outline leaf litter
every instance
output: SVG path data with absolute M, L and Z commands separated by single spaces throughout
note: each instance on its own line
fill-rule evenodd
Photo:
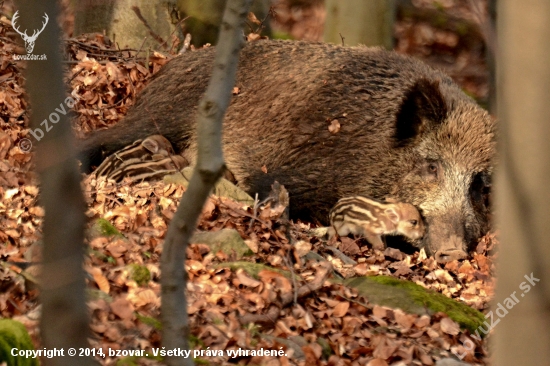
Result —
M 352 289 L 327 281 L 334 276 L 386 275 L 410 281 L 485 312 L 494 293 L 495 232 L 482 237 L 472 258 L 440 265 L 422 251 L 408 254 L 394 248 L 373 251 L 364 239 L 343 238 L 338 242 L 329 242 L 310 235 L 311 225 L 303 222 L 291 223 L 288 237 L 279 221 L 282 212 L 264 206 L 254 220 L 254 209 L 226 198 L 213 196 L 208 199 L 198 227 L 198 231 L 237 230 L 253 254 L 242 258 L 244 262 L 270 265 L 255 275 L 243 270 L 233 270 L 223 265 L 237 260 L 234 253 L 213 252 L 207 244 L 193 243 L 188 247 L 186 267 L 189 278 L 187 290 L 193 349 L 239 350 L 284 349 L 287 356 L 208 357 L 205 361 L 216 364 L 322 365 L 433 365 L 439 358 L 452 357 L 453 352 L 466 354 L 464 361 L 484 365 L 488 360 L 487 341 L 470 338 L 476 344 L 472 353 L 463 346 L 469 334 L 443 313 L 417 315 L 373 304 Z M 160 347 L 160 256 L 166 231 L 184 190 L 181 186 L 159 182 L 125 183 L 115 184 L 89 176 L 82 181 L 90 224 L 87 238 L 88 250 L 85 260 L 93 336 L 90 340 L 92 347 L 107 349 L 148 349 Z M 9 20 L 2 18 L 0 32 L 0 163 L 0 316 L 23 321 L 38 347 L 38 319 L 40 310 L 37 282 L 39 278 L 41 227 L 45 212 L 38 204 L 39 189 L 33 169 L 33 154 L 22 150 L 19 142 L 29 137 L 28 122 L 29 110 L 22 73 L 26 65 L 21 61 L 8 61 L 11 54 L 25 52 L 9 33 Z M 124 52 L 110 52 L 114 46 L 102 35 L 67 40 L 66 49 L 71 63 L 66 76 L 71 95 L 76 99 L 74 129 L 79 136 L 98 128 L 111 126 L 122 118 L 148 81 L 173 55 L 154 53 L 146 60 Z M 105 219 L 120 235 L 93 235 L 94 221 Z M 303 258 L 310 251 L 325 259 L 319 262 Z M 158 364 L 157 360 L 143 358 L 134 361 L 142 365 Z M 99 359 L 105 365 L 116 364 L 116 358 Z M 291 272 L 290 278 L 280 273 L 279 269 Z

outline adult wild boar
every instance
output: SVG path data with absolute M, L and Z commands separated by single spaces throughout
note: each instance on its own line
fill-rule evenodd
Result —
M 425 237 L 412 244 L 424 248 L 441 262 L 465 257 L 468 249 L 488 227 L 488 209 L 487 196 L 495 150 L 495 122 L 447 76 L 414 59 L 383 50 L 361 47 L 346 47 L 317 43 L 277 41 L 258 41 L 247 44 L 242 51 L 236 85 L 239 91 L 233 98 L 225 118 L 224 133 L 224 150 L 227 166 L 242 187 L 250 193 L 266 194 L 274 180 L 284 184 L 290 194 L 290 211 L 292 217 L 311 218 L 327 223 L 329 209 L 342 197 L 360 195 L 381 199 L 387 197 L 414 204 L 421 212 L 427 227 Z M 195 116 L 199 99 L 203 95 L 211 72 L 214 49 L 185 53 L 169 62 L 145 88 L 124 120 L 112 128 L 94 133 L 83 142 L 83 153 L 89 163 L 97 165 L 104 156 L 149 135 L 162 134 L 192 162 L 196 151 Z

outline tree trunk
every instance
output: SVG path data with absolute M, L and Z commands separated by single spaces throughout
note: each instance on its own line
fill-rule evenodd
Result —
M 548 221 L 550 215 L 550 195 L 548 187 L 550 180 L 550 104 L 548 100 L 550 93 L 550 41 L 550 3 L 546 0 L 503 0 L 498 2 L 498 37 L 499 41 L 497 74 L 498 98 L 497 105 L 500 127 L 499 165 L 496 184 L 497 217 L 501 241 L 498 268 L 498 283 L 494 306 L 494 320 L 501 319 L 495 327 L 495 346 L 494 365 L 544 365 L 550 358 L 550 228 Z M 515 306 L 496 312 L 499 303 L 504 305 L 504 299 L 517 297 Z
M 163 328 L 162 343 L 166 349 L 189 349 L 188 340 L 190 333 L 185 292 L 187 281 L 184 267 L 188 243 L 194 231 L 203 206 L 214 185 L 224 171 L 225 166 L 222 150 L 222 125 L 225 112 L 230 102 L 235 81 L 240 50 L 243 44 L 242 28 L 247 15 L 251 0 L 230 0 L 224 13 L 223 22 L 216 51 L 212 73 L 207 89 L 199 104 L 197 116 L 198 140 L 198 151 L 197 162 L 188 187 L 183 196 L 168 229 L 163 248 L 161 263 L 162 306 L 161 311 Z M 193 365 L 192 359 L 174 356 L 164 359 L 168 365 Z
M 30 142 L 37 147 L 34 157 L 40 181 L 40 204 L 46 209 L 43 227 L 43 267 L 40 277 L 42 310 L 40 333 L 44 349 L 63 349 L 66 357 L 42 358 L 43 365 L 96 365 L 92 358 L 67 356 L 69 349 L 88 348 L 89 324 L 85 298 L 85 280 L 83 267 L 84 251 L 83 245 L 85 218 L 84 213 L 85 205 L 80 186 L 81 177 L 77 167 L 75 145 L 68 113 L 74 104 L 74 100 L 66 96 L 59 43 L 61 34 L 57 21 L 59 13 L 56 0 L 32 1 L 18 1 L 20 29 L 40 29 L 47 16 L 48 22 L 36 40 L 33 54 L 46 56 L 47 60 L 28 61 L 26 76 L 27 80 L 26 87 L 32 108 Z
M 326 18 L 324 30 L 324 41 L 338 44 L 342 43 L 342 37 L 345 45 L 352 46 L 362 44 L 369 46 L 382 46 L 388 49 L 393 49 L 393 27 L 395 12 L 395 7 L 394 0 L 348 0 L 344 1 L 334 0 L 325 0 L 326 14 Z
M 175 28 L 178 22 L 177 15 L 176 0 L 119 0 L 115 1 L 95 0 L 73 1 L 75 15 L 74 36 L 86 33 L 105 33 L 111 40 L 115 40 L 121 48 L 144 49 L 166 49 L 172 46 L 172 34 L 182 39 L 182 32 Z M 131 8 L 137 7 L 143 19 Z

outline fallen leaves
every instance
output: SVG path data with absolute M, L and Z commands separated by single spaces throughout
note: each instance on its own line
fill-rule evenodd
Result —
M 197 348 L 216 347 L 220 349 L 278 349 L 284 340 L 292 340 L 296 346 L 284 345 L 288 357 L 243 357 L 238 362 L 284 365 L 309 363 L 335 365 L 340 364 L 361 365 L 418 364 L 431 365 L 455 351 L 463 353 L 468 334 L 444 314 L 416 315 L 372 304 L 348 288 L 328 282 L 334 271 L 342 277 L 383 274 L 411 281 L 482 310 L 486 308 L 494 289 L 492 249 L 496 240 L 492 234 L 482 239 L 473 258 L 441 266 L 422 251 L 409 255 L 394 248 L 373 252 L 363 241 L 346 238 L 335 244 L 339 252 L 328 250 L 322 240 L 307 235 L 307 225 L 298 223 L 291 226 L 292 246 L 276 221 L 283 211 L 267 205 L 260 209 L 254 221 L 252 209 L 227 199 L 210 198 L 201 214 L 200 230 L 219 230 L 229 228 L 237 230 L 253 253 L 246 261 L 271 264 L 274 269 L 260 271 L 256 276 L 243 270 L 232 270 L 222 267 L 231 257 L 221 252 L 214 253 L 203 243 L 189 246 L 185 267 L 189 274 L 188 295 L 191 333 L 201 341 Z M 93 345 L 99 348 L 148 349 L 159 346 L 160 276 L 159 262 L 164 236 L 184 189 L 176 185 L 163 183 L 115 184 L 89 177 L 83 182 L 89 219 L 107 219 L 122 235 L 90 238 L 85 267 L 89 274 L 88 289 L 94 291 L 88 306 L 92 315 Z M 32 154 L 21 150 L 20 140 L 32 137 L 28 129 L 28 116 L 21 73 L 24 63 L 4 61 L 20 47 L 3 36 L 0 40 L 0 54 L 4 57 L 0 69 L 0 195 L 0 257 L 15 263 L 27 263 L 32 244 L 39 242 L 44 211 L 37 203 L 39 189 L 30 172 Z M 69 42 L 67 48 L 74 61 L 67 77 L 78 117 L 74 127 L 79 134 L 114 124 L 122 118 L 146 83 L 172 56 L 154 52 L 148 61 L 110 52 L 115 48 L 101 34 Z M 37 312 L 37 291 L 26 287 L 18 271 L 1 267 L 0 316 L 9 317 Z M 429 34 L 429 30 L 421 36 L 452 48 L 458 40 L 448 33 Z M 483 342 L 475 342 L 474 350 L 468 352 L 467 361 L 483 363 L 486 350 Z M 150 273 L 144 281 L 137 281 L 132 269 L 133 264 L 147 269 Z M 330 133 L 340 133 L 342 126 L 338 119 L 331 119 L 328 128 Z M 304 259 L 310 252 L 320 255 L 323 265 Z M 289 278 L 275 270 L 284 269 L 293 274 Z M 36 330 L 36 322 L 28 321 L 28 327 Z M 263 338 L 267 333 L 280 340 Z M 265 165 L 260 168 L 266 174 L 269 168 Z M 240 95 L 237 86 L 232 94 Z
M 120 296 L 111 302 L 109 306 L 112 312 L 122 320 L 129 320 L 133 317 L 134 307 L 125 297 Z
M 333 316 L 337 318 L 341 318 L 342 317 L 346 314 L 348 310 L 350 305 L 349 302 L 343 301 L 345 302 L 341 302 L 336 305 L 333 310 L 332 315 Z

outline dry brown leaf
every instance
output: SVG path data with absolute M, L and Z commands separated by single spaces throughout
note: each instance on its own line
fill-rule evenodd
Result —
M 247 20 L 252 23 L 257 25 L 261 25 L 261 21 L 258 20 L 256 16 L 253 12 L 249 12 L 247 16 Z
M 129 218 L 130 216 L 130 208 L 126 206 L 119 206 L 114 209 L 106 213 L 104 217 L 107 221 L 114 217 L 121 216 L 119 217 Z
M 260 34 L 256 33 L 249 33 L 247 36 L 247 40 L 250 41 L 255 41 L 262 38 L 262 36 Z
M 289 279 L 283 275 L 279 273 L 273 271 L 267 270 L 263 270 L 258 273 L 260 280 L 266 283 L 275 283 L 275 288 L 283 293 L 289 293 L 292 289 L 292 285 Z
M 368 362 L 366 366 L 388 366 L 388 363 L 383 359 L 379 358 L 375 358 Z
M 111 311 L 120 318 L 124 320 L 128 320 L 132 319 L 133 315 L 134 309 L 133 305 L 125 298 L 121 296 L 119 296 L 112 302 L 110 304 Z
M 10 139 L 9 135 L 1 131 L 0 132 L 0 160 L 1 160 L 5 159 L 12 145 L 11 139 Z
M 122 239 L 120 239 L 110 243 L 106 246 L 106 248 L 114 258 L 119 258 L 127 252 L 127 246 L 126 242 Z
M 377 345 L 373 353 L 374 357 L 386 360 L 390 358 L 394 353 L 397 350 L 398 346 L 396 343 L 391 340 L 385 337 L 384 337 L 382 341 Z
M 253 253 L 257 254 L 259 250 L 259 246 L 257 241 L 255 240 L 247 239 L 244 241 L 245 243 Z
M 361 253 L 361 250 L 356 240 L 342 240 L 341 244 L 339 248 L 344 254 L 352 256 L 357 255 Z M 350 238 L 345 238 L 348 239 Z
M 123 78 L 122 74 L 117 66 L 111 62 L 107 62 L 105 67 L 108 74 L 112 81 L 113 80 L 118 80 Z
M 24 189 L 25 192 L 32 196 L 37 196 L 39 192 L 38 187 L 34 186 L 25 186 Z
M 339 318 L 345 316 L 350 306 L 350 303 L 346 301 L 343 301 L 336 305 L 333 310 L 333 316 Z
M 449 273 L 449 272 L 443 269 L 436 269 L 434 272 L 435 277 L 441 282 L 446 283 L 454 282 L 453 281 L 453 279 Z
M 441 320 L 440 324 L 441 326 L 441 330 L 445 333 L 452 335 L 456 335 L 460 332 L 460 328 L 458 324 L 451 319 L 446 317 L 442 319 Z
M 187 271 L 191 271 L 197 273 L 204 270 L 205 268 L 204 264 L 201 262 L 194 260 L 187 260 L 185 266 Z
M 5 191 L 4 196 L 4 200 L 10 200 L 16 195 L 19 193 L 19 188 L 12 188 L 14 189 L 9 189 Z
M 416 316 L 411 314 L 407 314 L 400 310 L 401 309 L 398 309 L 394 310 L 394 315 L 396 323 L 400 325 L 403 329 L 403 331 L 407 331 L 411 328 L 414 323 L 416 319 Z
M 18 239 L 21 235 L 17 230 L 13 229 L 9 230 L 5 230 L 4 233 L 11 237 L 15 239 Z
M 212 199 L 208 199 L 205 203 L 202 209 L 201 215 L 201 219 L 203 220 L 207 220 L 212 218 L 214 213 L 216 209 L 216 205 L 214 201 Z
M 160 298 L 156 295 L 154 291 L 150 289 L 137 288 L 132 290 L 128 295 L 127 300 L 132 303 L 135 307 L 139 308 L 147 305 L 152 304 L 156 307 L 160 307 Z
M 114 342 L 120 340 L 121 336 L 120 332 L 116 326 L 110 326 L 104 333 L 104 335 L 110 340 Z
M 95 332 L 101 334 L 107 331 L 108 327 L 107 328 L 107 324 L 103 323 L 98 323 L 94 324 L 90 324 L 90 328 Z
M 387 309 L 377 305 L 376 304 L 373 308 L 373 315 L 377 317 L 382 319 L 387 317 Z
M 310 365 L 313 366 L 317 366 L 321 365 L 320 358 L 311 346 L 312 345 L 308 345 L 303 347 L 302 348 L 303 353 L 304 352 L 306 360 L 305 361 L 308 366 Z
M 251 287 L 253 288 L 257 287 L 261 285 L 261 282 L 253 279 L 246 275 L 246 273 L 241 269 L 239 269 L 236 274 L 236 278 L 238 281 L 238 283 L 243 285 L 247 287 Z
M 421 354 L 420 355 L 420 361 L 421 361 L 423 365 L 434 365 L 434 363 L 432 358 L 430 355 L 423 353 Z
M 98 286 L 98 288 L 102 291 L 107 294 L 109 294 L 110 289 L 110 285 L 108 280 L 102 273 L 101 269 L 96 267 L 92 267 L 94 268 L 90 268 L 89 272 L 91 273 L 94 280 Z
M 311 243 L 307 242 L 308 241 L 298 240 L 294 245 L 294 250 L 296 254 L 300 257 L 304 256 L 305 255 L 310 252 L 312 247 Z
M 423 328 L 430 325 L 431 321 L 431 319 L 430 317 L 426 315 L 422 315 L 416 320 L 415 325 L 417 327 L 422 329 Z
M 36 206 L 29 208 L 29 213 L 30 213 L 39 217 L 43 217 L 45 214 L 45 212 L 43 208 L 39 206 Z

